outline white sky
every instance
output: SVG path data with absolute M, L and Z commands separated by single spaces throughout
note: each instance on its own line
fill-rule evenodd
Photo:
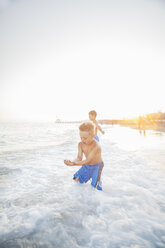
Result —
M 59 118 L 65 120 L 87 119 L 89 110 L 95 109 L 98 113 L 98 119 L 133 117 L 148 112 L 165 111 L 164 91 L 165 73 L 165 2 L 161 0 L 82 0 L 13 0 L 0 0 L 0 120 L 55 120 Z

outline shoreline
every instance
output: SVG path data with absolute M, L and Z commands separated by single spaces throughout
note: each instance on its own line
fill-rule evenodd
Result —
M 151 130 L 161 132 L 165 132 L 165 121 L 163 120 L 156 120 L 151 122 L 147 121 L 142 123 L 140 128 L 138 122 L 135 120 L 98 120 L 99 125 L 100 124 L 111 125 L 118 125 L 128 127 L 139 130 L 140 131 L 147 130 Z
M 125 126 L 129 127 L 133 129 L 136 129 L 140 131 L 141 129 L 141 131 L 145 130 L 145 131 L 149 130 L 161 132 L 165 132 L 165 123 L 159 123 L 161 124 L 155 123 L 157 124 L 151 124 L 153 125 L 148 124 L 144 126 L 145 127 L 140 129 L 137 124 L 120 124 L 120 126 Z

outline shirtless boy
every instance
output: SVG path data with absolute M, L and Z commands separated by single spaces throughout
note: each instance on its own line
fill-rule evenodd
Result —
M 94 139 L 95 133 L 95 125 L 90 121 L 89 121 L 82 123 L 79 127 L 79 132 L 81 140 L 78 145 L 78 153 L 77 158 L 73 161 L 68 160 L 64 160 L 64 163 L 68 166 L 82 166 L 74 175 L 73 179 L 81 183 L 85 183 L 89 180 L 92 179 L 91 185 L 99 190 L 102 190 L 100 178 L 101 178 L 101 173 L 104 165 L 103 162 L 101 155 L 101 147 L 99 143 Z M 87 157 L 83 160 L 83 154 Z
M 97 114 L 95 110 L 93 110 L 89 112 L 89 118 L 93 123 L 95 126 L 95 138 L 94 136 L 95 140 L 99 141 L 99 136 L 98 138 L 97 133 L 98 129 L 103 135 L 105 133 L 98 124 L 98 121 L 97 123 L 96 118 Z

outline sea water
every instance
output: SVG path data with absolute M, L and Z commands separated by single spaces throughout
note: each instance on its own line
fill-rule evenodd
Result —
M 77 154 L 77 145 L 79 141 L 78 124 L 42 123 L 0 123 L 0 248 L 99 248 L 165 248 L 165 159 L 164 155 L 165 141 L 165 134 L 152 131 L 147 131 L 145 136 L 137 131 L 126 127 L 112 126 L 101 126 L 106 134 L 100 136 L 104 166 L 102 177 L 103 191 L 98 191 L 90 186 L 90 182 L 86 184 L 78 184 L 72 180 L 72 176 L 80 167 L 68 167 L 63 163 L 63 159 L 74 159 Z

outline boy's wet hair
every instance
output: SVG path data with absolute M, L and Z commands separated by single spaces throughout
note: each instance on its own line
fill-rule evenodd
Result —
M 94 135 L 95 131 L 95 124 L 94 126 L 93 122 L 89 121 L 85 121 L 87 122 L 83 122 L 79 127 L 80 132 L 81 131 L 85 131 L 91 133 L 89 134 Z
M 95 118 L 97 116 L 97 112 L 94 110 L 93 110 L 89 112 L 89 114 L 94 116 Z

